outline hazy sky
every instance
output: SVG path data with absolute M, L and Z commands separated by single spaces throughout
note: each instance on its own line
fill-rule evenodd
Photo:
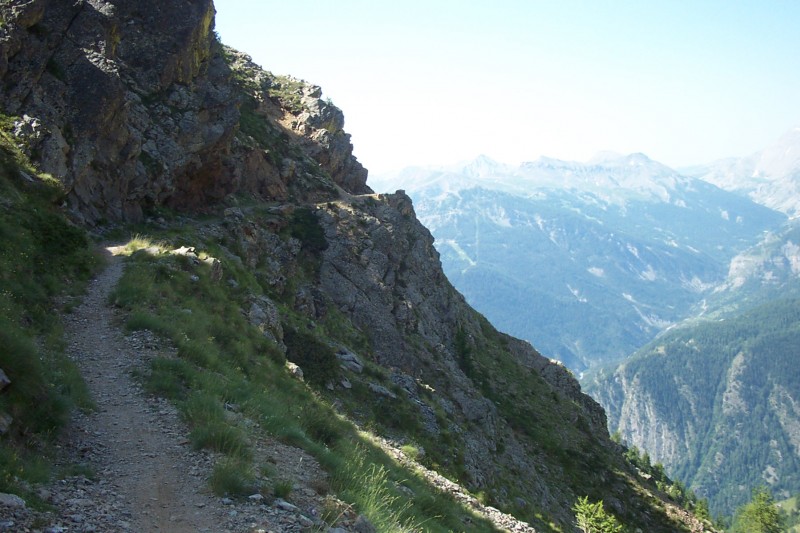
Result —
M 277 74 L 290 74 L 321 86 L 324 94 L 343 110 L 358 159 L 374 174 L 417 164 L 449 164 L 484 154 L 510 164 L 545 156 L 583 161 L 606 149 L 622 153 L 641 152 L 672 167 L 702 163 L 725 157 L 747 155 L 767 146 L 800 121 L 800 1 L 756 0 L 747 1 L 655 0 L 616 1 L 536 0 L 216 0 L 218 32 L 225 43 L 250 54 L 256 63 Z

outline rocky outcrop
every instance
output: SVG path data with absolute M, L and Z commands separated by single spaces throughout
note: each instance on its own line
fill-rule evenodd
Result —
M 199 2 L 122 2 L 88 1 L 72 3 L 43 0 L 4 3 L 1 14 L 6 22 L 0 40 L 3 80 L 2 101 L 4 113 L 20 116 L 15 130 L 35 162 L 64 183 L 70 208 L 88 220 L 140 218 L 143 207 L 171 201 L 189 206 L 230 192 L 224 181 L 216 179 L 223 166 L 223 158 L 238 121 L 233 90 L 226 84 L 227 72 L 211 33 L 214 11 L 211 0 Z
M 76 217 L 91 223 L 104 219 L 138 220 L 149 207 L 165 204 L 184 209 L 198 209 L 243 189 L 269 199 L 311 195 L 336 195 L 336 185 L 355 193 L 368 192 L 365 169 L 355 160 L 340 110 L 320 99 L 320 89 L 298 81 L 296 116 L 287 122 L 269 91 L 277 85 L 266 72 L 250 78 L 265 80 L 261 86 L 243 86 L 231 72 L 230 61 L 239 66 L 241 55 L 224 51 L 212 32 L 214 11 L 212 0 L 140 1 L 81 0 L 77 2 L 34 0 L 2 3 L 0 15 L 5 22 L 0 29 L 0 107 L 5 114 L 16 117 L 13 132 L 33 161 L 64 184 L 68 206 Z M 283 146 L 300 145 L 307 150 L 286 150 L 278 158 L 265 152 L 264 141 L 242 132 L 240 104 L 256 97 L 265 105 L 255 111 L 265 122 L 261 129 L 271 131 Z
M 233 74 L 234 82 L 242 96 L 241 111 L 241 129 L 234 146 L 238 171 L 244 188 L 254 192 L 267 191 L 267 196 L 284 200 L 290 197 L 321 200 L 326 198 L 319 195 L 328 180 L 345 191 L 355 194 L 372 193 L 366 183 L 367 171 L 354 156 L 349 134 L 344 131 L 344 114 L 328 100 L 322 98 L 321 88 L 299 79 L 287 76 L 276 76 L 262 69 L 247 55 L 226 47 L 224 53 Z

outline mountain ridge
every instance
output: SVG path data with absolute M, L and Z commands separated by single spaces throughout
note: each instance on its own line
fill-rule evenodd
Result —
M 800 127 L 795 127 L 786 132 L 773 144 L 749 156 L 738 158 L 730 158 L 706 164 L 687 168 L 687 173 L 723 188 L 749 197 L 758 203 L 782 212 L 793 218 L 800 215 L 800 143 Z
M 469 162 L 457 167 L 430 169 L 413 168 L 392 178 L 373 181 L 375 188 L 403 188 L 414 198 L 419 215 L 436 236 L 447 274 L 474 305 L 507 331 L 536 343 L 542 351 L 579 371 L 599 360 L 622 358 L 672 322 L 682 319 L 704 292 L 723 279 L 730 259 L 757 239 L 761 232 L 779 225 L 784 216 L 705 182 L 685 176 L 640 154 L 629 154 L 587 164 L 545 158 L 513 167 L 482 159 L 477 162 L 483 173 L 477 178 Z M 595 317 L 604 315 L 616 330 L 604 336 Z M 531 302 L 532 314 L 518 312 Z M 557 323 L 567 324 L 559 333 Z

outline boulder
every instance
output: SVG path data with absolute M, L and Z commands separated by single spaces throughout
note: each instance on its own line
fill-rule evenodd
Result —
M 301 368 L 296 364 L 292 362 L 288 361 L 286 363 L 286 367 L 289 373 L 294 377 L 299 380 L 304 381 L 304 374 Z
M 363 364 L 356 354 L 345 349 L 341 349 L 337 351 L 336 356 L 340 363 L 340 367 L 345 370 L 360 374 L 363 370 Z
M 24 509 L 26 506 L 26 502 L 20 497 L 14 494 L 4 493 L 0 493 L 0 507 L 4 507 L 14 509 Z

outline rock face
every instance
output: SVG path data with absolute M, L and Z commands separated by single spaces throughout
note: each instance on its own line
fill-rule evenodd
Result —
M 198 208 L 242 189 L 256 191 L 266 198 L 286 196 L 295 180 L 307 179 L 309 172 L 297 173 L 305 164 L 320 174 L 326 170 L 334 182 L 353 192 L 366 192 L 366 171 L 354 160 L 340 110 L 320 100 L 320 89 L 297 81 L 298 103 L 292 129 L 275 126 L 277 136 L 295 134 L 311 147 L 319 162 L 310 165 L 287 158 L 267 160 L 262 147 L 247 142 L 247 135 L 239 137 L 242 88 L 236 84 L 226 55 L 212 32 L 214 7 L 211 1 L 83 1 L 33 0 L 2 3 L 0 14 L 5 23 L 0 30 L 0 106 L 5 114 L 18 117 L 13 130 L 33 160 L 65 185 L 69 205 L 74 214 L 90 223 L 103 219 L 140 219 L 147 208 L 165 203 L 180 208 Z M 248 96 L 262 101 L 258 114 L 278 110 L 267 91 L 272 77 L 264 73 L 262 87 L 254 86 Z

